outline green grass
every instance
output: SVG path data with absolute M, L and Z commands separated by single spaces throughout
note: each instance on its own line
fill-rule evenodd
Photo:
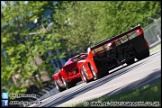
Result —
M 99 98 L 87 101 L 88 105 L 84 102 L 76 104 L 68 105 L 68 107 L 93 107 L 89 104 L 93 102 L 98 102 L 102 103 L 107 102 L 138 102 L 136 101 L 141 102 L 145 102 L 145 104 L 150 105 L 146 103 L 148 102 L 155 103 L 153 102 L 157 103 L 153 105 L 160 106 L 161 106 L 161 82 L 157 82 L 159 83 L 149 84 L 148 84 L 140 88 L 136 89 L 135 90 L 123 93 L 109 96 L 106 96 Z
M 151 51 L 149 52 L 153 52 L 160 49 L 161 48 L 161 44 L 160 44 L 155 47 L 149 50 Z

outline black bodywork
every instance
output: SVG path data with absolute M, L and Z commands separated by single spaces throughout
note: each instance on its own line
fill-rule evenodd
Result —
M 116 36 L 111 38 L 112 39 L 108 39 L 105 41 L 101 42 L 98 44 L 92 47 L 91 46 L 91 50 L 95 50 L 96 48 L 101 47 L 110 42 L 112 42 L 112 48 L 110 50 L 106 50 L 101 53 L 95 55 L 94 57 L 94 61 L 96 65 L 97 69 L 101 72 L 99 72 L 101 76 L 102 76 L 106 75 L 109 70 L 121 65 L 122 64 L 127 63 L 129 65 L 135 62 L 134 60 L 136 57 L 139 61 L 140 60 L 144 58 L 149 56 L 149 46 L 147 42 L 144 37 L 144 33 L 142 28 L 140 27 L 142 26 L 138 26 L 128 31 Z M 129 34 L 133 32 L 137 32 L 137 30 L 140 30 L 141 33 L 140 34 L 136 33 L 137 35 L 132 38 L 126 34 Z M 124 37 L 126 36 L 127 40 L 124 42 L 118 45 L 116 40 L 119 40 L 120 42 L 120 38 Z

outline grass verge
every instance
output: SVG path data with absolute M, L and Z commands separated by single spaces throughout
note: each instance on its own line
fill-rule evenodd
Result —
M 150 48 L 150 52 L 153 52 L 157 50 L 161 49 L 161 44 L 160 44 L 155 47 L 151 49 Z
M 93 107 L 99 106 L 103 106 L 102 105 L 107 102 L 111 103 L 107 105 L 112 106 L 117 106 L 115 105 L 119 106 L 119 105 L 124 106 L 131 105 L 127 102 L 131 102 L 133 106 L 134 103 L 134 107 L 136 105 L 142 105 L 142 106 L 144 105 L 150 107 L 148 106 L 153 106 L 157 107 L 161 106 L 161 82 L 157 82 L 153 84 L 148 84 L 140 88 L 136 89 L 132 91 L 127 92 L 119 94 L 107 96 L 91 100 L 87 101 L 88 102 L 83 102 L 81 103 L 68 105 L 68 107 L 92 107 L 92 102 L 96 104 L 93 104 Z M 115 102 L 118 102 L 118 104 L 117 103 L 115 104 L 111 104 Z M 123 102 L 128 103 L 124 105 Z M 97 102 L 97 105 L 96 103 L 94 102 Z M 140 103 L 137 103 L 138 102 Z M 142 103 L 144 104 L 141 104 Z

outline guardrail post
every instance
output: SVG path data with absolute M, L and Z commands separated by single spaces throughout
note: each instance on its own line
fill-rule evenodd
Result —
M 161 30 L 159 25 L 157 19 L 154 19 L 154 24 L 155 22 L 157 29 L 158 27 L 159 35 L 161 35 Z

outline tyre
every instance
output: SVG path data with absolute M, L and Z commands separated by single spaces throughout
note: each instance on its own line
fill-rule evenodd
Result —
M 93 75 L 93 79 L 96 80 L 100 78 L 98 73 L 96 72 L 95 71 L 92 65 L 90 65 L 90 69 Z
M 140 60 L 141 60 L 149 56 L 150 54 L 149 50 L 150 49 L 146 50 L 137 55 L 137 59 Z
M 60 92 L 64 91 L 65 89 L 59 86 L 59 83 L 58 85 L 57 81 L 54 80 L 55 85 L 57 90 Z
M 82 76 L 82 80 L 87 83 L 89 82 L 86 76 L 84 71 L 82 70 L 80 71 Z
M 127 61 L 129 62 L 125 62 L 128 64 L 126 65 L 130 65 L 134 63 L 135 62 L 134 58 L 131 59 Z
M 72 87 L 74 85 L 72 83 L 68 82 L 65 81 L 63 77 L 61 77 L 64 85 L 65 85 L 65 88 L 68 89 Z

